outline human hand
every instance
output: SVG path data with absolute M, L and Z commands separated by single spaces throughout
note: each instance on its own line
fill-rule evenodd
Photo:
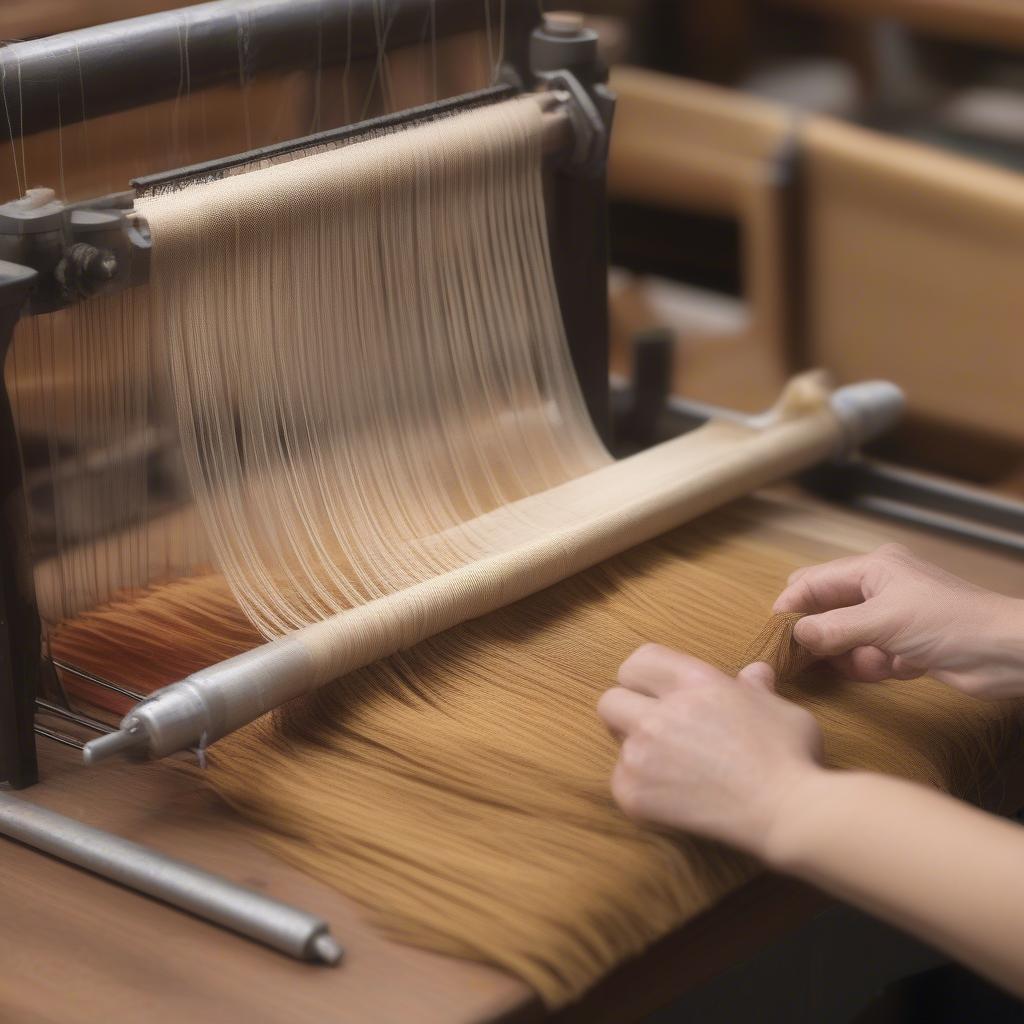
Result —
M 963 691 L 979 696 L 998 697 L 1024 693 L 1024 602 L 986 591 L 918 558 L 901 545 L 890 544 L 866 555 L 843 558 L 795 571 L 774 606 L 774 612 L 805 612 L 794 628 L 794 639 L 809 651 L 831 661 L 844 676 L 869 682 L 890 678 L 911 679 L 926 673 Z
M 700 660 L 651 643 L 638 649 L 619 667 L 618 686 L 605 692 L 598 703 L 598 713 L 623 746 L 612 779 L 612 795 L 628 816 L 718 839 L 764 858 L 778 817 L 806 780 L 821 774 L 821 733 L 811 713 L 775 694 L 773 669 L 763 662 L 747 666 L 735 679 Z

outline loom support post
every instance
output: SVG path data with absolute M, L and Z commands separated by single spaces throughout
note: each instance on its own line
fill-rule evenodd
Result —
M 0 388 L 0 522 L 0 781 L 19 789 L 37 782 L 38 772 L 34 739 L 34 706 L 40 675 L 40 639 L 39 618 L 29 578 L 27 526 L 23 501 L 23 476 L 11 404 L 6 388 Z M 0 372 L 8 353 L 16 325 L 32 294 L 38 275 L 34 269 L 16 263 L 0 262 Z
M 578 15 L 548 14 L 530 38 L 530 71 L 539 88 L 564 92 L 569 97 L 564 109 L 572 124 L 573 144 L 571 152 L 554 168 L 549 181 L 549 233 L 560 308 L 573 365 L 593 424 L 606 444 L 610 439 L 607 271 L 608 261 L 606 175 L 608 147 L 616 99 L 607 87 L 607 69 L 599 57 L 596 33 L 585 27 Z
M 16 325 L 23 313 L 49 313 L 72 301 L 140 283 L 148 276 L 149 241 L 143 223 L 129 221 L 124 211 L 114 208 L 71 207 L 56 199 L 51 189 L 33 189 L 20 199 L 0 205 L 0 369 L 6 359 Z M 0 388 L 0 645 L 0 780 L 20 789 L 35 782 L 38 776 L 33 731 L 34 703 L 39 690 L 41 667 L 40 621 L 30 578 L 30 551 L 23 469 L 10 397 L 6 388 Z

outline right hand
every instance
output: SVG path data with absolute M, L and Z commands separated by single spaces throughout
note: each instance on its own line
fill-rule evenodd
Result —
M 805 612 L 796 625 L 793 636 L 802 647 L 830 661 L 847 677 L 871 682 L 890 678 L 911 679 L 926 673 L 965 692 L 983 697 L 1005 697 L 1024 694 L 1024 602 L 986 591 L 920 559 L 900 545 L 891 544 L 866 555 L 843 558 L 795 571 L 775 604 L 774 612 Z
M 612 778 L 612 794 L 627 816 L 719 839 L 764 859 L 770 855 L 775 836 L 785 833 L 791 809 L 806 803 L 799 794 L 816 789 L 826 770 L 821 767 L 822 743 L 819 725 L 808 711 L 774 694 L 774 670 L 764 662 L 749 665 L 733 677 L 694 657 L 649 643 L 635 651 L 619 668 L 618 685 L 601 696 L 597 711 L 622 746 Z

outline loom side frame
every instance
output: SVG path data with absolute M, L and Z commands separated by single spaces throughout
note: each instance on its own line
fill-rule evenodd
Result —
M 38 782 L 38 769 L 33 732 L 35 704 L 41 667 L 40 624 L 29 568 L 29 538 L 24 504 L 22 462 L 9 394 L 5 386 L 0 388 L 0 498 L 3 507 L 0 516 L 0 784 L 7 782 L 16 789 Z M 17 264 L 0 262 L 0 367 L 6 357 L 17 322 L 35 284 L 37 272 Z

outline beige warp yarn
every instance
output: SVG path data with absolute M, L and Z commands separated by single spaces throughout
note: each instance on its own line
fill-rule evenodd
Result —
M 602 447 L 585 412 L 563 337 L 548 252 L 542 182 L 543 116 L 536 100 L 525 98 L 138 201 L 153 236 L 150 296 L 151 366 L 167 368 L 191 504 L 158 524 L 92 548 L 144 572 L 151 563 L 147 546 L 175 520 L 186 538 L 188 523 L 248 617 L 268 639 L 294 632 L 306 685 L 316 685 L 547 586 L 765 482 L 802 468 L 834 450 L 844 432 L 818 379 L 798 379 L 759 425 L 723 420 L 615 464 Z M 82 558 L 65 550 L 58 561 L 59 577 L 77 576 Z
M 510 543 L 505 531 L 463 524 L 610 463 L 589 422 L 565 344 L 548 252 L 542 189 L 542 113 L 535 100 L 523 99 L 470 111 L 428 124 L 138 202 L 153 234 L 153 313 L 169 363 L 184 461 L 214 558 L 248 616 L 269 638 L 490 555 Z M 502 525 L 528 532 L 544 530 L 526 504 Z

